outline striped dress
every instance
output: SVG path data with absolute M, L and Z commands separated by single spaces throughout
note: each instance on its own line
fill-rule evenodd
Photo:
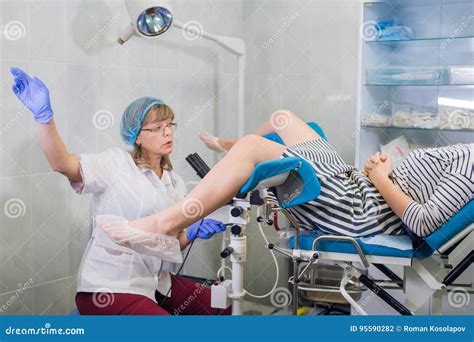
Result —
M 417 150 L 411 153 L 405 162 L 398 167 L 390 174 L 390 178 L 397 184 L 404 193 L 415 200 L 408 207 L 401 219 L 393 212 L 369 179 L 360 171 L 345 163 L 333 148 L 324 139 L 316 139 L 289 146 L 281 157 L 301 157 L 310 163 L 318 176 L 321 187 L 321 193 L 319 197 L 304 204 L 289 209 L 303 229 L 318 230 L 328 234 L 356 237 L 369 236 L 380 234 L 405 234 L 404 228 L 407 227 L 419 235 L 424 232 L 433 231 L 443 223 L 473 197 L 472 159 L 472 145 L 463 145 L 429 150 L 437 150 L 445 156 L 453 156 L 443 160 L 443 164 L 438 166 L 432 177 L 425 177 L 424 173 L 415 172 L 424 163 L 425 150 Z M 449 211 L 446 207 L 448 201 L 438 201 L 436 209 L 429 204 L 439 187 L 443 187 L 447 177 L 454 170 L 458 170 L 458 165 L 464 165 L 463 173 L 470 161 L 471 168 L 469 175 L 458 186 L 465 191 L 450 202 Z M 433 222 L 429 218 L 434 209 L 442 214 L 437 221 Z M 419 222 L 432 222 L 427 231 L 426 223 Z M 421 192 L 415 190 L 420 186 L 425 190 Z
M 417 235 L 422 237 L 430 234 L 443 224 L 473 198 L 474 190 L 474 144 L 459 144 L 456 145 L 438 148 L 419 149 L 410 153 L 404 162 L 397 167 L 390 175 L 393 182 L 407 195 L 414 200 L 408 205 L 403 214 L 402 219 L 406 226 Z

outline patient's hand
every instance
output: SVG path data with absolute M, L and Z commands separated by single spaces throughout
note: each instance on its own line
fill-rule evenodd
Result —
M 391 168 L 391 160 L 389 156 L 384 154 L 381 155 L 378 151 L 377 153 L 373 155 L 365 162 L 364 169 L 364 174 L 369 177 L 369 178 L 373 183 L 376 178 L 385 178 L 389 175 Z

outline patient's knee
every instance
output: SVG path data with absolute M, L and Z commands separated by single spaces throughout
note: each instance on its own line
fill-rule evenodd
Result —
M 286 109 L 278 109 L 271 114 L 270 118 L 270 122 L 272 126 L 275 130 L 280 130 L 286 128 L 291 125 L 291 124 L 294 119 L 298 119 L 298 116 L 291 111 Z
M 261 136 L 254 134 L 247 134 L 240 138 L 234 146 L 235 147 L 252 147 L 256 144 L 263 139 Z
M 262 141 L 267 140 L 259 135 L 253 134 L 245 135 L 239 139 L 229 151 L 235 153 L 246 156 L 251 158 L 255 151 L 259 149 L 261 150 L 262 145 Z

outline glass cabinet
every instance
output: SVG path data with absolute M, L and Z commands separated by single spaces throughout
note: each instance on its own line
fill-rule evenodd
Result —
M 474 142 L 474 0 L 388 0 L 363 2 L 362 19 L 360 30 L 361 55 L 359 69 L 357 128 L 356 163 L 359 169 L 370 155 L 381 149 L 397 148 L 405 146 L 404 153 L 415 148 L 422 147 L 441 146 L 464 142 Z

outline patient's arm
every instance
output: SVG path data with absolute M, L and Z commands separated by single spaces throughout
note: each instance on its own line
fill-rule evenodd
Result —
M 412 198 L 403 193 L 388 177 L 383 177 L 379 176 L 371 178 L 369 172 L 369 177 L 372 181 L 374 185 L 387 203 L 399 218 L 403 219 L 404 212 L 411 202 L 414 202 Z
M 391 160 L 389 156 L 385 155 L 380 156 L 378 152 L 370 158 L 365 164 L 364 172 L 369 178 L 387 203 L 397 216 L 402 219 L 405 210 L 413 200 L 402 192 L 389 178 Z
M 407 207 L 403 214 L 402 221 L 417 235 L 423 237 L 429 235 L 444 224 L 462 208 L 472 197 L 474 190 L 474 181 L 461 174 L 449 174 L 443 177 L 437 185 L 433 194 L 426 203 L 422 204 L 412 201 Z
M 380 159 L 384 159 L 375 154 L 374 161 L 366 162 L 366 170 L 374 185 L 394 212 L 399 216 L 408 228 L 418 236 L 425 237 L 433 232 L 445 223 L 465 205 L 472 197 L 474 190 L 474 177 L 469 178 L 461 174 L 448 174 L 443 177 L 437 185 L 429 200 L 422 204 L 416 202 L 408 196 L 403 193 L 388 177 L 390 166 L 390 159 L 387 157 L 385 162 Z

